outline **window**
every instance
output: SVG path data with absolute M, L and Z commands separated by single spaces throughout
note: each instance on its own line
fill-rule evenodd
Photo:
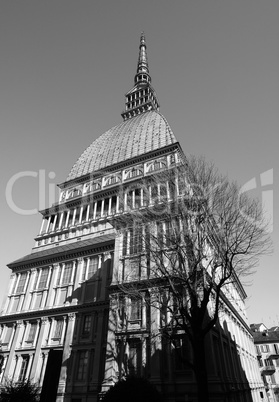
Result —
M 86 378 L 88 362 L 89 352 L 87 351 L 79 351 L 77 357 L 77 364 L 76 379 L 80 381 L 84 381 Z
M 37 289 L 42 289 L 46 287 L 48 276 L 48 268 L 43 268 L 41 272 L 41 276 L 39 282 L 37 286 Z
M 176 155 L 172 154 L 169 156 L 169 160 L 170 164 L 171 165 L 175 164 L 175 156 Z
M 58 320 L 56 320 L 56 324 L 54 333 L 53 338 L 60 339 L 62 335 L 63 327 L 64 320 L 60 319 Z
M 89 261 L 88 272 L 87 279 L 90 279 L 97 271 L 98 267 L 99 257 L 97 256 L 93 256 L 95 257 L 91 257 Z
M 129 255 L 137 254 L 142 252 L 142 242 L 143 238 L 142 233 L 142 227 L 140 226 L 134 226 L 134 227 L 128 230 L 128 232 L 125 232 L 123 238 L 123 247 L 122 251 L 124 256 L 127 255 L 129 249 Z M 128 245 L 128 241 L 129 243 L 129 248 Z
M 6 329 L 5 338 L 4 336 L 3 344 L 8 344 L 10 342 L 12 335 L 13 330 L 13 326 L 7 326 Z
M 63 285 L 68 284 L 70 283 L 72 272 L 72 263 L 70 262 L 71 263 L 66 263 L 65 266 L 63 275 L 62 282 Z
M 112 185 L 117 183 L 120 182 L 120 177 L 116 175 L 113 175 L 111 176 L 106 179 L 105 186 Z
M 26 377 L 27 369 L 29 360 L 29 356 L 22 356 L 22 361 L 20 370 L 19 374 L 18 381 L 24 381 Z
M 265 352 L 269 352 L 269 345 L 261 345 L 261 348 L 262 352 L 267 353 Z
M 271 359 L 266 359 L 264 360 L 265 366 L 269 366 L 267 367 L 272 366 L 273 366 L 273 363 Z
M 27 342 L 32 342 L 34 341 L 37 327 L 37 323 L 31 323 L 30 326 L 28 335 Z
M 130 255 L 140 253 L 142 250 L 142 227 L 138 226 L 135 226 L 129 230 L 130 236 L 130 248 L 129 246 Z
M 173 342 L 175 349 L 175 369 L 178 370 L 183 370 L 187 367 L 186 363 L 186 359 L 188 360 L 190 357 L 190 345 L 188 340 L 185 335 L 180 337 L 177 337 Z
M 142 358 L 142 349 L 140 340 L 136 339 L 134 339 L 129 341 L 129 350 L 128 365 L 129 375 L 139 375 L 141 374 Z
M 83 318 L 83 323 L 82 334 L 85 336 L 90 334 L 91 324 L 92 320 L 92 316 L 90 315 L 85 315 Z
M 130 317 L 130 321 L 137 321 L 141 319 L 141 300 L 139 299 L 131 299 L 131 304 Z
M 20 276 L 17 287 L 15 294 L 16 293 L 18 294 L 23 292 L 24 290 L 25 284 L 27 277 L 27 273 L 21 273 Z
M 132 168 L 131 170 L 127 170 L 126 172 L 127 176 L 126 174 L 126 179 L 129 179 L 140 176 L 143 173 L 142 168 L 136 167 Z
M 100 181 L 95 181 L 97 182 L 93 182 L 92 190 L 95 191 L 100 190 L 101 189 L 101 185 Z

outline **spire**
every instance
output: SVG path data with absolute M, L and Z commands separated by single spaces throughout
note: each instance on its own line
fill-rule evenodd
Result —
M 138 64 L 137 69 L 137 73 L 135 77 L 135 83 L 137 83 L 139 78 L 139 75 L 143 73 L 148 74 L 149 80 L 150 83 L 151 81 L 149 74 L 148 62 L 146 50 L 145 36 L 143 31 L 141 34 L 139 50 Z
M 159 105 L 156 94 L 154 90 L 151 85 L 151 78 L 149 72 L 148 62 L 146 48 L 146 42 L 144 32 L 142 32 L 140 37 L 139 54 L 137 68 L 137 72 L 134 79 L 134 87 L 128 92 L 126 94 L 125 110 L 122 114 L 123 119 L 126 120 L 136 115 L 140 114 L 149 110 L 159 110 Z

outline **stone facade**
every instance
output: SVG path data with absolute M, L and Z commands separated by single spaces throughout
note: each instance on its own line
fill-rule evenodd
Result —
M 162 337 L 152 336 L 159 331 L 159 311 L 151 308 L 143 299 L 141 304 L 135 304 L 125 293 L 121 294 L 116 285 L 123 282 L 126 274 L 130 272 L 137 281 L 145 280 L 148 274 L 136 264 L 134 256 L 142 253 L 134 239 L 137 234 L 129 232 L 125 239 L 123 233 L 116 230 L 112 220 L 130 209 L 143 209 L 152 202 L 152 189 L 137 186 L 141 180 L 180 163 L 183 152 L 164 116 L 159 113 L 159 105 L 156 94 L 151 84 L 147 59 L 145 39 L 143 34 L 141 38 L 138 66 L 134 87 L 126 95 L 125 109 L 122 114 L 123 122 L 103 134 L 88 147 L 74 165 L 65 182 L 60 184 L 61 194 L 58 203 L 41 212 L 43 218 L 40 231 L 35 240 L 35 245 L 30 254 L 8 265 L 11 270 L 10 288 L 0 317 L 2 352 L 4 359 L 1 381 L 11 377 L 15 382 L 28 377 L 42 386 L 41 401 L 78 402 L 96 402 L 105 390 L 122 377 L 129 374 L 146 376 L 164 393 L 166 401 L 195 401 L 195 384 L 193 373 L 186 368 L 177 357 L 185 348 L 182 337 L 177 339 L 177 344 L 173 346 L 167 344 Z M 210 387 L 215 401 L 264 401 L 263 387 L 254 350 L 253 339 L 247 321 L 244 302 L 246 296 L 241 284 L 230 288 L 222 303 L 222 314 L 217 325 L 208 337 L 208 368 L 210 375 Z M 167 198 L 172 198 L 170 185 L 166 183 Z M 126 241 L 126 254 L 123 245 Z

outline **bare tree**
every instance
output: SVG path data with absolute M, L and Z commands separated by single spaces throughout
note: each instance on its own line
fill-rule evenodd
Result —
M 178 333 L 186 335 L 193 353 L 187 359 L 187 364 L 195 373 L 199 402 L 209 401 L 208 388 L 208 374 L 206 370 L 206 358 L 205 337 L 217 322 L 223 301 L 230 298 L 232 287 L 242 289 L 241 280 L 254 272 L 259 256 L 270 251 L 270 239 L 259 202 L 242 193 L 238 185 L 230 182 L 227 178 L 219 174 L 214 165 L 206 163 L 204 159 L 192 157 L 170 169 L 160 171 L 136 183 L 135 188 L 140 188 L 141 203 L 133 199 L 133 205 L 126 205 L 126 211 L 114 219 L 113 225 L 123 232 L 125 249 L 125 236 L 130 230 L 130 240 L 126 254 L 138 254 L 138 263 L 143 274 L 139 282 L 133 275 L 133 269 L 118 284 L 119 290 L 135 298 L 140 297 L 148 289 L 150 294 L 149 303 L 159 309 L 161 314 L 161 334 L 174 341 Z M 128 199 L 130 189 L 123 189 L 123 203 L 129 204 Z M 136 205 L 145 205 L 137 210 Z

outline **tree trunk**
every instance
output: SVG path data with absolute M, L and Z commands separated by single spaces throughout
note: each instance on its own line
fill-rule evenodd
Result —
M 194 341 L 193 348 L 193 352 L 194 354 L 193 359 L 195 376 L 196 378 L 198 402 L 209 402 L 208 378 L 206 363 L 205 346 L 205 342 L 203 337 L 196 336 Z

